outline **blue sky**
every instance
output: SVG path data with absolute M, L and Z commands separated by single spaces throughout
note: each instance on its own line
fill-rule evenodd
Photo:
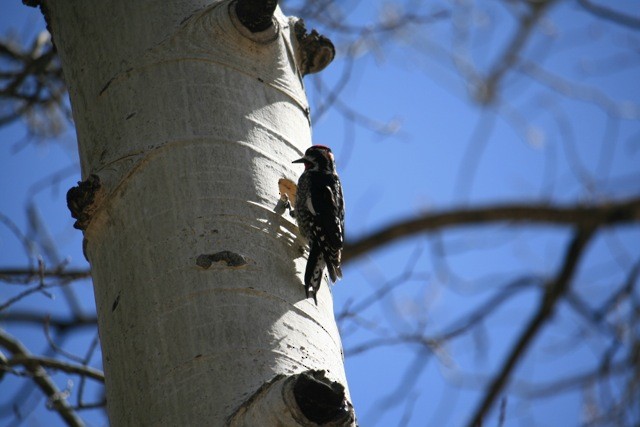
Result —
M 350 81 L 340 96 L 341 103 L 374 123 L 390 125 L 398 132 L 382 134 L 348 120 L 335 107 L 314 120 L 314 142 L 334 147 L 347 200 L 347 235 L 352 238 L 371 232 L 384 224 L 426 212 L 501 202 L 570 203 L 638 196 L 640 172 L 640 87 L 637 83 L 640 61 L 631 53 L 640 43 L 639 34 L 589 16 L 573 2 L 560 2 L 535 32 L 523 52 L 530 69 L 507 72 L 498 105 L 483 109 L 471 101 L 467 82 L 459 76 L 450 55 L 454 33 L 452 23 L 465 18 L 458 12 L 427 27 L 413 28 L 393 39 L 388 34 L 375 38 L 376 44 L 365 44 L 351 71 Z M 341 323 L 350 391 L 362 426 L 388 426 L 461 425 L 467 421 L 484 383 L 499 365 L 537 303 L 538 293 L 532 290 L 517 295 L 468 336 L 427 352 L 414 344 L 388 345 L 353 355 L 358 348 L 377 339 L 421 333 L 434 336 L 484 301 L 495 291 L 522 275 L 554 275 L 569 237 L 567 230 L 551 227 L 517 228 L 501 225 L 474 229 L 463 228 L 435 236 L 420 236 L 398 243 L 349 264 L 333 291 L 337 313 L 349 304 L 356 304 L 390 282 L 394 289 L 379 303 L 363 311 L 359 328 L 349 321 Z M 71 267 L 87 267 L 81 252 L 81 233 L 74 229 L 64 199 L 67 189 L 80 179 L 73 132 L 64 133 L 59 140 L 21 143 L 25 135 L 24 122 L 0 128 L 0 212 L 26 234 L 30 226 L 24 210 L 32 201 L 57 245 L 60 259 L 69 258 Z M 584 321 L 563 306 L 515 373 L 519 382 L 543 383 L 593 366 L 605 341 L 597 334 L 584 332 Z M 635 225 L 597 236 L 576 279 L 583 297 L 594 304 L 606 298 L 640 254 L 640 227 Z M 584 420 L 581 390 L 557 397 L 533 400 L 510 395 L 506 402 L 506 425 L 572 426 Z M 487 73 L 516 29 L 512 15 L 497 5 L 484 5 L 475 9 L 468 53 L 480 73 Z M 20 40 L 28 41 L 45 26 L 37 11 L 13 2 L 4 2 L 0 16 L 0 36 L 16 30 Z M 0 223 L 0 268 L 24 265 L 27 258 L 17 238 Z M 350 38 L 325 27 L 321 30 L 339 47 L 336 61 L 321 74 L 322 85 L 335 86 L 346 64 L 344 47 Z M 354 24 L 378 17 L 384 9 L 381 2 L 346 1 L 341 7 L 350 12 L 345 21 Z M 61 292 L 54 290 L 56 301 L 37 293 L 14 307 L 64 314 Z M 36 354 L 48 349 L 41 330 L 6 324 L 6 328 Z M 32 425 L 51 425 L 59 419 L 49 414 L 35 392 L 25 406 L 36 407 L 26 422 Z M 532 76 L 536 65 L 561 76 L 566 85 L 550 87 Z M 83 354 L 94 334 L 87 332 L 63 344 L 67 351 Z M 87 314 L 94 310 L 90 283 L 73 285 Z M 316 90 L 316 76 L 305 80 L 315 112 L 325 99 Z M 22 378 L 3 380 L 0 405 L 6 404 L 7 391 L 21 386 Z M 106 425 L 99 411 L 82 413 L 92 426 Z M 22 289 L 0 285 L 0 304 Z M 418 12 L 450 10 L 453 3 L 445 2 L 423 7 Z M 62 179 L 54 186 L 45 185 L 48 176 L 62 171 Z M 633 1 L 614 2 L 622 10 L 632 10 Z M 67 375 L 54 376 L 60 388 L 67 386 Z M 100 366 L 100 353 L 95 354 L 94 365 Z M 497 425 L 495 412 L 488 425 Z M 321 25 L 310 19 L 307 26 Z

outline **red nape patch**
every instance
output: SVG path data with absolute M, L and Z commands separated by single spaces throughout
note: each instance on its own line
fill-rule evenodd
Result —
M 312 147 L 314 148 L 318 148 L 326 150 L 330 152 L 331 152 L 331 149 L 329 147 L 322 145 L 314 145 Z

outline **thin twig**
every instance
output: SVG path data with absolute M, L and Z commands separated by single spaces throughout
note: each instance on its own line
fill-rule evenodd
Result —
M 19 281 L 23 283 L 27 283 L 38 277 L 40 273 L 37 271 L 32 269 L 18 268 L 6 268 L 4 269 L 0 269 L 0 280 L 12 281 L 13 282 Z M 52 270 L 44 270 L 42 273 L 43 276 L 49 278 L 56 278 L 71 281 L 79 280 L 92 277 L 89 269 L 75 269 L 61 270 L 57 268 Z
M 630 14 L 625 14 L 610 8 L 592 3 L 590 0 L 578 0 L 578 4 L 582 6 L 587 11 L 599 17 L 607 20 L 627 27 L 633 29 L 640 29 L 640 19 L 634 17 Z
M 96 315 L 84 317 L 70 317 L 52 316 L 50 317 L 40 312 L 24 311 L 11 310 L 10 312 L 0 314 L 0 320 L 4 323 L 10 322 L 15 323 L 38 324 L 44 324 L 48 317 L 50 327 L 57 329 L 59 331 L 64 331 L 70 329 L 90 327 L 95 328 L 97 325 L 97 320 Z
M 18 365 L 26 366 L 31 365 L 35 365 L 61 371 L 72 374 L 77 374 L 83 377 L 90 378 L 104 383 L 104 376 L 103 372 L 87 366 L 63 362 L 57 359 L 52 358 L 35 356 L 31 355 L 20 354 L 13 357 L 7 361 L 7 366 L 12 367 Z
M 45 336 L 49 344 L 53 351 L 64 356 L 73 361 L 79 363 L 83 363 L 83 359 L 73 354 L 66 351 L 56 344 L 53 338 L 50 333 L 50 327 L 49 316 L 46 316 L 44 320 L 44 328 Z

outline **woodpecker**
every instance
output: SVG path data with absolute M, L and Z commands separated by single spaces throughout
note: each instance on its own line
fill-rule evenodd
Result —
M 299 178 L 295 203 L 294 212 L 301 234 L 309 243 L 309 254 L 304 277 L 305 289 L 307 298 L 312 296 L 317 306 L 317 299 L 316 295 L 321 283 L 323 272 L 326 266 L 331 281 L 335 282 L 343 276 L 340 265 L 344 238 L 344 203 L 342 187 L 336 171 L 334 157 L 330 148 L 320 145 L 315 145 L 307 149 L 303 157 L 292 163 L 304 163 L 305 170 Z

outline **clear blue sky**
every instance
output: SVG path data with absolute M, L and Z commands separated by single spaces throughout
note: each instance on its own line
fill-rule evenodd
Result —
M 383 34 L 361 49 L 339 102 L 377 124 L 397 127 L 397 132 L 385 136 L 348 120 L 335 108 L 315 120 L 313 141 L 334 147 L 347 199 L 347 233 L 351 238 L 369 233 L 384 224 L 425 212 L 461 206 L 503 202 L 569 203 L 637 196 L 640 173 L 640 59 L 630 51 L 640 45 L 640 35 L 589 16 L 571 2 L 561 2 L 536 31 L 523 52 L 527 60 L 563 78 L 565 82 L 553 89 L 524 71 L 510 71 L 505 77 L 499 107 L 482 109 L 470 101 L 467 85 L 445 53 L 452 48 L 452 24 L 460 15 L 443 19 L 425 29 L 411 29 L 393 39 Z M 462 229 L 436 237 L 420 237 L 394 245 L 347 266 L 344 279 L 334 288 L 336 313 L 392 282 L 394 290 L 378 304 L 363 311 L 360 328 L 348 320 L 342 324 L 349 386 L 362 426 L 456 426 L 465 422 L 476 404 L 483 382 L 490 378 L 537 303 L 536 292 L 521 293 L 472 334 L 430 353 L 415 345 L 387 345 L 354 355 L 361 344 L 419 332 L 433 336 L 489 297 L 491 291 L 525 274 L 548 276 L 555 273 L 569 234 L 564 229 L 537 227 L 524 229 L 496 226 L 477 229 Z M 0 214 L 10 218 L 24 234 L 30 230 L 25 208 L 32 202 L 56 243 L 60 259 L 69 258 L 71 267 L 87 268 L 81 252 L 81 233 L 74 229 L 65 202 L 66 190 L 80 180 L 74 134 L 67 131 L 59 140 L 22 143 L 25 133 L 24 122 L 0 128 Z M 564 306 L 516 372 L 518 382 L 542 383 L 593 366 L 596 350 L 604 345 L 597 335 L 579 335 L 584 322 Z M 584 297 L 595 302 L 607 298 L 609 287 L 620 283 L 630 264 L 640 256 L 640 227 L 626 227 L 594 241 L 578 280 Z M 576 391 L 556 398 L 531 401 L 513 396 L 506 402 L 506 425 L 578 426 L 583 419 L 582 393 Z M 473 17 L 476 25 L 469 43 L 469 57 L 482 74 L 489 70 L 515 30 L 512 17 L 500 7 L 488 6 Z M 29 42 L 45 26 L 37 11 L 13 1 L 1 4 L 0 35 L 16 34 L 20 40 Z M 0 268 L 24 265 L 27 258 L 20 243 L 4 224 L 0 224 Z M 335 86 L 345 68 L 344 35 L 323 29 L 339 48 L 337 60 L 322 73 L 323 85 Z M 367 22 L 381 14 L 381 2 L 343 2 L 350 23 Z M 48 349 L 41 330 L 13 326 L 6 328 L 36 354 Z M 54 289 L 55 301 L 41 295 L 33 295 L 14 307 L 60 313 L 62 294 Z M 58 417 L 48 414 L 34 392 L 24 409 L 36 407 L 24 425 L 57 425 Z M 74 285 L 87 313 L 94 311 L 92 290 L 87 282 Z M 64 343 L 65 350 L 83 355 L 93 335 L 87 334 Z M 23 379 L 11 379 L 0 382 L 0 406 Z M 324 100 L 315 89 L 314 78 L 306 78 L 314 113 Z M 0 304 L 22 289 L 0 285 Z M 85 412 L 91 426 L 106 424 L 100 412 Z M 622 10 L 638 10 L 635 1 L 614 2 Z M 63 171 L 58 185 L 48 186 L 49 176 Z M 67 375 L 54 376 L 60 388 L 67 386 Z M 449 9 L 449 3 L 432 3 L 432 10 Z M 436 255 L 444 249 L 446 262 Z M 576 338 L 567 348 L 567 336 Z M 93 360 L 100 366 L 99 352 Z

